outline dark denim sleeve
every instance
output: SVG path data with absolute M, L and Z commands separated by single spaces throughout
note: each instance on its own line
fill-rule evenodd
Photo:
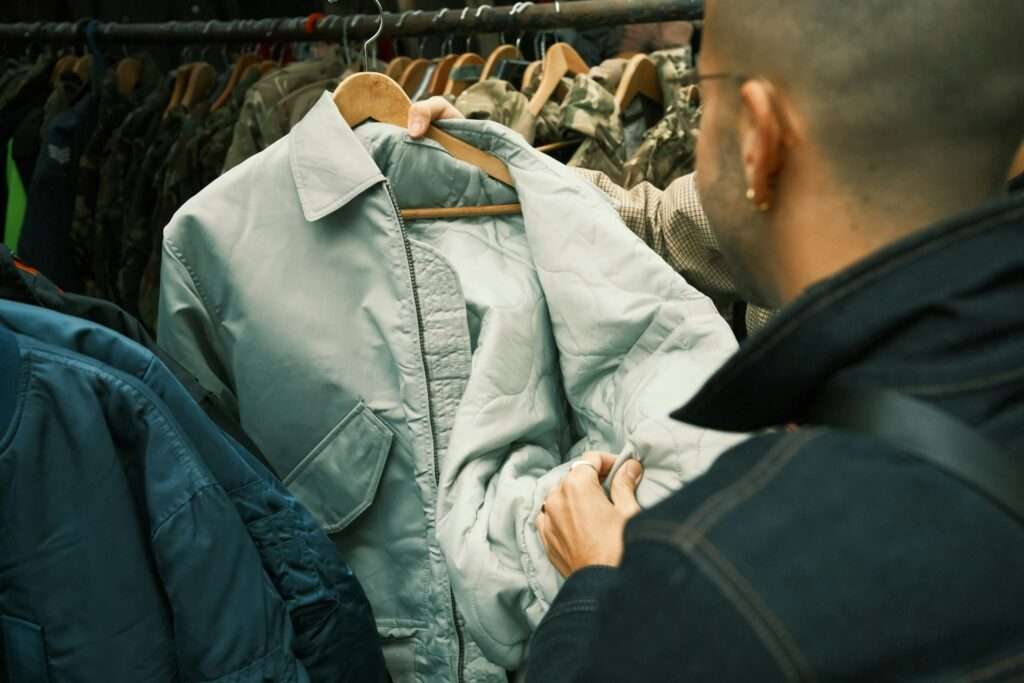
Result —
M 561 682 L 574 680 L 587 667 L 591 635 L 596 627 L 600 597 L 608 588 L 616 583 L 618 569 L 606 566 L 592 566 L 580 570 L 573 574 L 562 588 L 534 635 L 529 648 L 527 668 L 527 679 L 530 683 Z

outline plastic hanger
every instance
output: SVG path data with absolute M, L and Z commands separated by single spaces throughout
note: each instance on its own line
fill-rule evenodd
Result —
M 368 120 L 373 120 L 405 128 L 408 122 L 408 114 L 411 102 L 401 87 L 383 74 L 361 73 L 347 77 L 335 90 L 333 98 L 340 113 L 352 129 Z M 438 143 L 456 158 L 476 166 L 493 178 L 511 187 L 515 185 L 507 166 L 499 159 L 448 134 L 431 125 L 426 136 Z M 461 207 L 441 209 L 419 209 L 403 211 L 403 217 L 415 219 L 489 215 L 505 215 L 522 212 L 519 205 L 507 204 L 478 207 Z
M 499 46 L 490 53 L 484 64 L 481 74 L 481 80 L 485 80 L 494 75 L 498 67 L 502 62 L 510 60 L 522 60 L 522 54 L 515 46 L 508 44 L 504 44 Z
M 577 75 L 587 73 L 588 67 L 576 51 L 568 43 L 557 43 L 547 50 L 543 62 L 543 72 L 540 86 L 530 101 L 528 109 L 533 116 L 538 116 L 546 103 L 555 92 L 563 77 L 569 74 Z
M 615 100 L 619 112 L 623 112 L 633 101 L 637 95 L 642 95 L 656 102 L 661 103 L 663 98 L 656 65 L 647 55 L 635 55 L 627 64 L 615 95 Z
M 250 68 L 260 65 L 260 58 L 255 54 L 246 52 L 239 56 L 233 66 L 229 79 L 222 92 L 218 98 L 211 107 L 211 112 L 219 110 L 228 104 L 238 84 L 247 75 Z
M 479 80 L 478 78 L 454 80 L 451 75 L 459 74 L 461 70 L 480 66 L 482 78 L 482 68 L 485 64 L 485 60 L 479 55 L 475 53 L 467 53 L 460 56 L 453 65 L 443 93 L 445 95 L 458 96 L 471 85 Z

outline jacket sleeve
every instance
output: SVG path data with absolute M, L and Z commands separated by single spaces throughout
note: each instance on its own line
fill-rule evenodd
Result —
M 237 401 L 229 382 L 229 375 L 215 330 L 217 322 L 213 316 L 212 307 L 207 306 L 181 252 L 170 237 L 165 237 L 161 265 L 161 287 L 157 326 L 157 334 L 159 346 L 191 373 L 212 396 L 214 401 L 231 416 L 237 419 Z
M 728 319 L 732 318 L 734 305 L 742 301 L 733 278 L 727 270 L 715 236 L 702 206 L 695 182 L 695 174 L 688 175 L 673 182 L 663 191 L 648 183 L 641 183 L 629 191 L 619 186 L 604 174 L 594 171 L 576 169 L 580 174 L 609 196 L 625 224 L 691 284 L 712 299 L 719 311 Z M 746 329 L 751 333 L 760 330 L 771 318 L 775 311 L 747 304 Z

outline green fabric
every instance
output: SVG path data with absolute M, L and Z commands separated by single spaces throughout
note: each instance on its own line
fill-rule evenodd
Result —
M 12 252 L 17 252 L 17 245 L 20 237 L 27 206 L 27 194 L 13 157 L 13 140 L 9 140 L 7 145 L 6 164 L 7 201 L 5 221 L 4 242 Z

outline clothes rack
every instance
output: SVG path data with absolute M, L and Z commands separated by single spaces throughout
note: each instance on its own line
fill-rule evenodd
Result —
M 162 23 L 63 22 L 0 23 L 0 44 L 77 44 L 86 42 L 86 26 L 98 44 L 207 44 L 273 42 L 310 42 L 367 39 L 377 32 L 381 15 L 364 15 L 285 18 L 225 21 L 174 21 Z M 528 3 L 505 7 L 483 6 L 469 11 L 441 10 L 433 12 L 384 13 L 381 37 L 507 33 L 572 28 L 578 29 L 679 20 L 695 20 L 703 17 L 703 0 L 581 0 L 540 5 Z

